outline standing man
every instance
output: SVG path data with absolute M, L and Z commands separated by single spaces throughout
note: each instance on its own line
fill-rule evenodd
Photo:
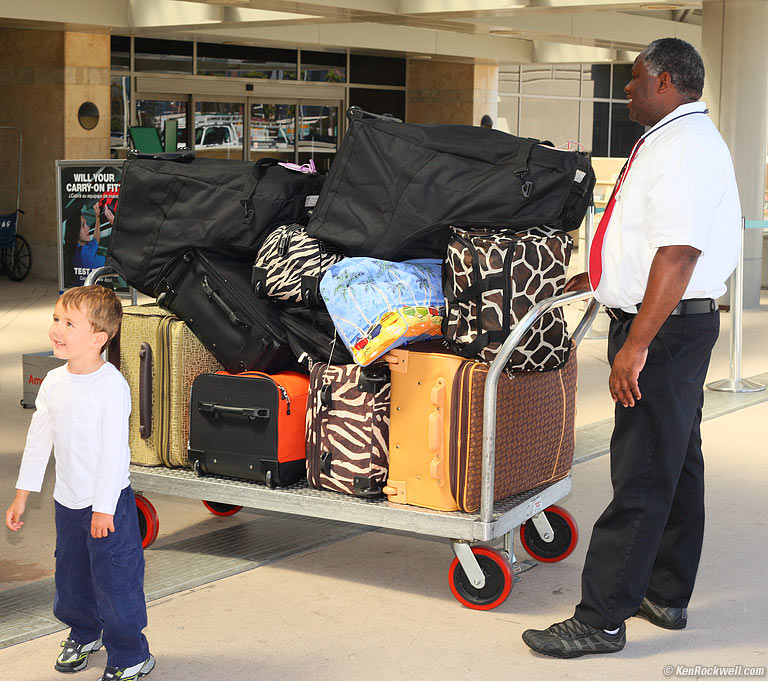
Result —
M 611 317 L 607 355 L 611 366 L 609 389 L 615 404 L 615 424 L 610 446 L 613 499 L 594 526 L 582 576 L 582 598 L 572 618 L 543 630 L 525 630 L 522 640 L 536 652 L 561 658 L 621 651 L 626 641 L 625 620 L 636 614 L 665 629 L 683 629 L 699 563 L 704 527 L 704 475 L 700 431 L 703 385 L 713 347 L 720 331 L 716 299 L 726 291 L 725 282 L 738 262 L 741 211 L 731 156 L 700 99 L 704 81 L 704 65 L 693 45 L 669 37 L 652 42 L 635 60 L 626 89 L 630 119 L 649 127 L 633 149 L 593 239 L 588 272 L 573 277 L 564 290 L 592 289 Z

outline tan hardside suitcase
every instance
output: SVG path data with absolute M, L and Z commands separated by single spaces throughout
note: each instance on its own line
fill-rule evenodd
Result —
M 445 511 L 477 511 L 480 501 L 484 387 L 489 365 L 450 354 L 394 350 L 398 363 L 391 363 L 391 403 L 389 476 L 384 490 L 390 501 Z M 570 471 L 573 457 L 576 379 L 576 352 L 571 352 L 568 361 L 561 369 L 547 372 L 524 372 L 501 376 L 497 396 L 496 446 L 494 492 L 498 500 L 565 477 Z
M 109 359 L 117 365 L 130 386 L 132 406 L 129 421 L 129 441 L 132 463 L 149 466 L 164 465 L 171 467 L 188 467 L 187 449 L 189 428 L 189 402 L 192 383 L 197 376 L 203 373 L 222 370 L 221 366 L 183 322 L 163 308 L 152 304 L 125 307 L 121 329 L 118 339 L 119 348 L 112 346 Z M 119 361 L 113 360 L 119 354 Z

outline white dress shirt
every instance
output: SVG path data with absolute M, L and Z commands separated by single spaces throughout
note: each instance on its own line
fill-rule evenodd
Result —
M 643 135 L 644 141 L 620 190 L 606 231 L 602 254 L 602 275 L 595 294 L 598 301 L 609 307 L 635 312 L 634 305 L 643 301 L 653 258 L 657 248 L 684 244 L 702 251 L 682 299 L 720 297 L 726 290 L 726 282 L 736 265 L 740 247 L 741 209 L 731 155 L 725 143 L 709 117 L 703 101 L 681 105 Z
M 128 421 L 131 404 L 128 383 L 112 364 L 106 363 L 90 374 L 71 374 L 66 364 L 51 370 L 41 384 L 35 404 L 37 408 L 30 425 L 16 488 L 36 492 L 40 491 L 51 450 L 53 445 L 56 467 L 54 499 L 65 507 L 76 509 L 92 506 L 94 511 L 113 515 L 121 492 L 129 483 L 130 450 L 128 444 Z

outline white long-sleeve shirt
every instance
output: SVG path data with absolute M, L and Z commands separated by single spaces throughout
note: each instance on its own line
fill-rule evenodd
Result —
M 77 509 L 93 506 L 93 511 L 113 515 L 121 492 L 129 483 L 130 452 L 128 442 L 128 422 L 131 405 L 129 387 L 124 378 L 112 364 L 106 363 L 90 374 L 71 374 L 67 364 L 51 370 L 41 384 L 35 404 L 36 411 L 30 424 L 16 488 L 34 492 L 40 492 L 52 445 L 56 464 L 54 499 L 65 507 Z

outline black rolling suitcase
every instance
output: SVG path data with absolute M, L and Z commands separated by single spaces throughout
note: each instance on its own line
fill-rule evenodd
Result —
M 284 372 L 270 375 L 259 372 L 246 372 L 236 375 L 221 372 L 214 374 L 203 374 L 197 377 L 192 386 L 190 401 L 189 462 L 198 475 L 213 474 L 264 482 L 270 487 L 291 485 L 305 476 L 304 427 L 309 378 L 295 372 Z
M 235 374 L 248 370 L 275 372 L 291 366 L 294 362 L 277 308 L 271 301 L 258 299 L 251 288 L 251 263 L 232 260 L 222 255 L 196 250 L 192 250 L 168 263 L 155 290 L 158 303 L 184 320 L 192 331 L 229 372 Z

